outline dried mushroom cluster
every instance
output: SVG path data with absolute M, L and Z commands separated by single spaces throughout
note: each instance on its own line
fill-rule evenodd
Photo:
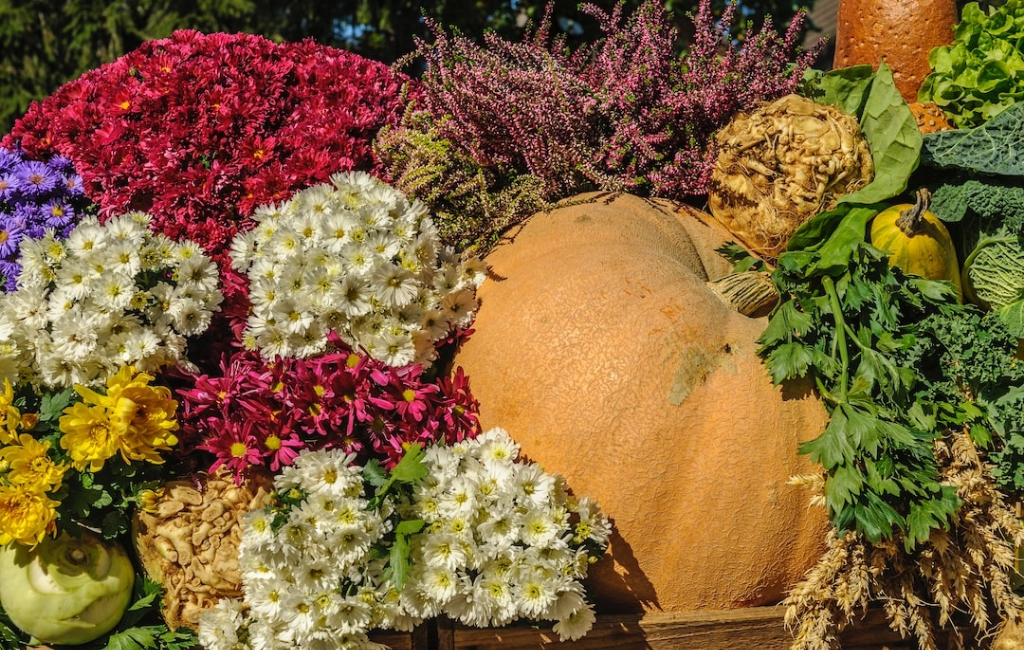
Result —
M 183 626 L 197 628 L 201 612 L 223 598 L 241 598 L 241 577 L 238 565 L 238 549 L 241 539 L 241 517 L 250 510 L 265 506 L 273 483 L 267 476 L 253 477 L 237 486 L 229 473 L 219 471 L 201 482 L 175 481 L 167 483 L 148 506 L 137 513 L 134 523 L 135 547 L 142 565 L 151 578 L 162 583 L 165 589 L 164 617 L 171 630 Z
M 711 213 L 752 251 L 768 258 L 775 258 L 784 250 L 790 237 L 799 225 L 820 212 L 833 208 L 839 198 L 867 184 L 873 178 L 873 165 L 870 152 L 856 119 L 835 107 L 820 104 L 796 95 L 787 95 L 752 112 L 739 114 L 717 134 L 718 158 L 713 171 L 708 200 Z

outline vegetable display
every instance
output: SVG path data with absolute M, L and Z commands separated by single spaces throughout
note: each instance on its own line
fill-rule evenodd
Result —
M 631 15 L 588 7 L 603 35 L 573 52 L 552 35 L 551 14 L 520 43 L 452 34 L 429 23 L 434 43 L 419 42 L 422 81 L 310 42 L 277 45 L 256 36 L 177 32 L 67 84 L 31 110 L 0 143 L 0 488 L 0 650 L 39 644 L 88 644 L 89 650 L 294 650 L 311 647 L 375 648 L 374 630 L 410 631 L 437 615 L 479 627 L 548 620 L 562 641 L 583 637 L 601 614 L 784 604 L 795 650 L 836 650 L 839 632 L 872 606 L 883 610 L 893 630 L 930 649 L 943 629 L 964 647 L 977 647 L 1024 618 L 1015 558 L 1024 554 L 1024 109 L 1019 87 L 1024 0 L 1008 0 L 996 9 L 968 5 L 954 35 L 949 1 L 843 0 L 839 52 L 863 62 L 822 72 L 809 69 L 817 51 L 797 48 L 800 18 L 781 35 L 769 23 L 737 40 L 730 32 L 736 5 L 716 18 L 709 0 L 699 2 L 690 47 L 681 55 L 665 8 L 651 0 Z M 918 94 L 915 83 L 923 60 L 933 71 Z

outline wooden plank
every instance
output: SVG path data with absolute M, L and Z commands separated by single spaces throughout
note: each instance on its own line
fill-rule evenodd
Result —
M 587 636 L 575 642 L 561 643 L 549 626 L 515 625 L 504 628 L 470 628 L 445 619 L 438 622 L 437 645 L 428 650 L 532 650 L 536 649 L 589 650 L 735 650 L 742 647 L 760 650 L 789 650 L 794 639 L 783 625 L 784 608 L 779 607 L 758 607 L 743 609 L 678 613 L 648 613 L 644 615 L 601 615 Z M 857 622 L 840 635 L 843 650 L 913 650 L 915 644 L 902 638 L 889 628 L 883 612 L 871 609 L 864 619 Z M 938 648 L 946 647 L 946 638 L 944 634 L 938 640 Z
M 782 610 L 778 608 L 751 608 L 741 610 L 648 614 L 644 616 L 600 616 L 585 638 L 571 643 L 560 643 L 557 634 L 547 627 L 512 626 L 500 629 L 476 629 L 454 624 L 453 647 L 439 646 L 438 650 L 498 650 L 544 648 L 552 644 L 564 650 L 732 650 L 738 648 L 757 648 L 761 650 L 788 650 L 792 639 L 782 625 Z
M 386 632 L 374 632 L 369 635 L 371 641 L 382 644 L 394 650 L 428 650 L 429 646 L 424 640 L 416 644 L 413 640 L 418 640 L 417 635 L 419 628 L 412 633 Z

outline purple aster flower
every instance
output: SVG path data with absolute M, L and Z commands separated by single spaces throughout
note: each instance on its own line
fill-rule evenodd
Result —
M 11 171 L 13 168 L 21 162 L 21 157 L 16 153 L 4 148 L 0 148 L 0 174 Z
M 84 197 L 85 195 L 83 180 L 79 174 L 71 172 L 73 173 L 66 173 L 63 177 L 64 187 L 70 196 L 75 197 Z
M 21 223 L 16 219 L 4 219 L 0 216 L 0 256 L 6 260 L 16 256 L 20 242 L 23 236 L 23 228 Z
M 12 172 L 0 172 L 0 201 L 12 200 L 16 191 L 17 181 Z
M 73 163 L 70 159 L 60 155 L 54 155 L 46 164 L 59 173 L 63 175 L 74 173 Z
M 17 167 L 14 173 L 15 178 L 18 182 L 17 189 L 28 197 L 36 197 L 54 190 L 61 179 L 60 175 L 44 163 L 36 161 L 28 161 Z
M 4 292 L 13 292 L 17 287 L 17 279 L 20 274 L 21 268 L 19 264 L 15 262 L 0 260 L 0 274 L 4 279 Z
M 52 228 L 61 233 L 65 227 L 71 224 L 75 215 L 74 207 L 65 198 L 58 198 L 50 201 L 44 206 L 43 211 L 45 218 L 45 224 L 47 228 Z

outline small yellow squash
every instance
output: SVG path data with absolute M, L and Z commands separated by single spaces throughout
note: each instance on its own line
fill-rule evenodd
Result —
M 879 213 L 871 223 L 870 241 L 874 246 L 889 253 L 889 265 L 898 267 L 908 274 L 912 274 L 933 280 L 948 280 L 956 287 L 958 295 L 962 295 L 959 267 L 955 250 L 950 234 L 940 219 L 928 209 L 931 197 L 927 189 L 922 188 L 917 192 L 915 205 L 903 204 L 890 207 Z

